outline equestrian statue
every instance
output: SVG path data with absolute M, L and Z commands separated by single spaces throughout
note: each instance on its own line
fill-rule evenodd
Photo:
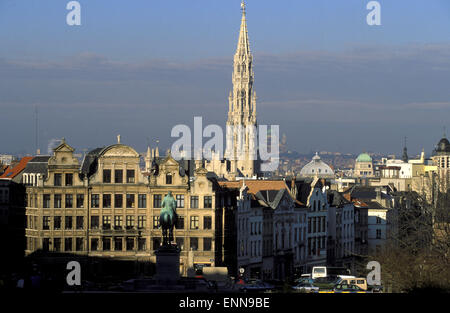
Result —
M 163 242 L 163 246 L 170 246 L 174 238 L 173 237 L 173 229 L 176 224 L 178 217 L 176 211 L 176 202 L 173 196 L 170 190 L 164 198 L 161 205 L 160 220 L 160 227 L 162 228 Z

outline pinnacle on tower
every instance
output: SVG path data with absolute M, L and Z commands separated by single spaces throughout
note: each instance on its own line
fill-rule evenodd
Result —
M 250 54 L 250 50 L 247 27 L 246 18 L 245 2 L 243 0 L 241 4 L 242 12 L 242 17 L 240 31 L 237 48 L 236 54 L 239 55 L 248 55 Z

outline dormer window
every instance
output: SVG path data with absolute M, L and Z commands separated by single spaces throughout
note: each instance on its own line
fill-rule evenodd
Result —
M 62 184 L 62 174 L 58 173 L 55 173 L 54 176 L 54 186 L 61 186 Z
M 127 170 L 127 183 L 134 183 L 135 181 L 135 171 L 133 170 Z
M 166 184 L 172 184 L 172 174 L 168 173 L 170 174 L 166 174 Z
M 123 183 L 123 170 L 115 170 L 115 183 L 121 183 L 119 184 Z
M 72 186 L 73 184 L 73 174 L 71 173 L 67 173 L 65 176 L 65 185 L 68 186 Z

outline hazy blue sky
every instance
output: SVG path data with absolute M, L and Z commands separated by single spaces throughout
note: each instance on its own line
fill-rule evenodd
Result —
M 193 116 L 203 116 L 203 124 L 225 124 L 231 80 L 232 64 L 240 23 L 240 0 L 173 0 L 169 1 L 137 0 L 81 0 L 82 26 L 67 26 L 66 20 L 68 0 L 0 0 L 0 98 L 2 143 L 0 153 L 33 152 L 35 144 L 34 125 L 34 106 L 39 107 L 39 147 L 45 152 L 50 139 L 63 137 L 77 149 L 107 145 L 115 142 L 116 134 L 121 134 L 123 142 L 143 152 L 149 139 L 151 143 L 158 138 L 162 149 L 168 148 L 175 139 L 170 138 L 170 128 L 179 123 L 193 125 Z M 286 133 L 289 147 L 300 152 L 323 150 L 356 153 L 366 150 L 400 154 L 404 136 L 408 136 L 408 148 L 414 154 L 424 148 L 429 153 L 442 136 L 444 125 L 450 130 L 450 0 L 381 0 L 381 26 L 367 26 L 366 20 L 368 0 L 247 0 L 247 16 L 251 48 L 254 56 L 258 119 L 260 124 L 279 124 L 281 133 Z

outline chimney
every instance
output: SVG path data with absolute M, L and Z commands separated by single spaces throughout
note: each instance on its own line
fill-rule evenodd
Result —
M 381 192 L 380 188 L 376 188 L 376 203 L 377 201 L 380 205 L 382 201 Z

